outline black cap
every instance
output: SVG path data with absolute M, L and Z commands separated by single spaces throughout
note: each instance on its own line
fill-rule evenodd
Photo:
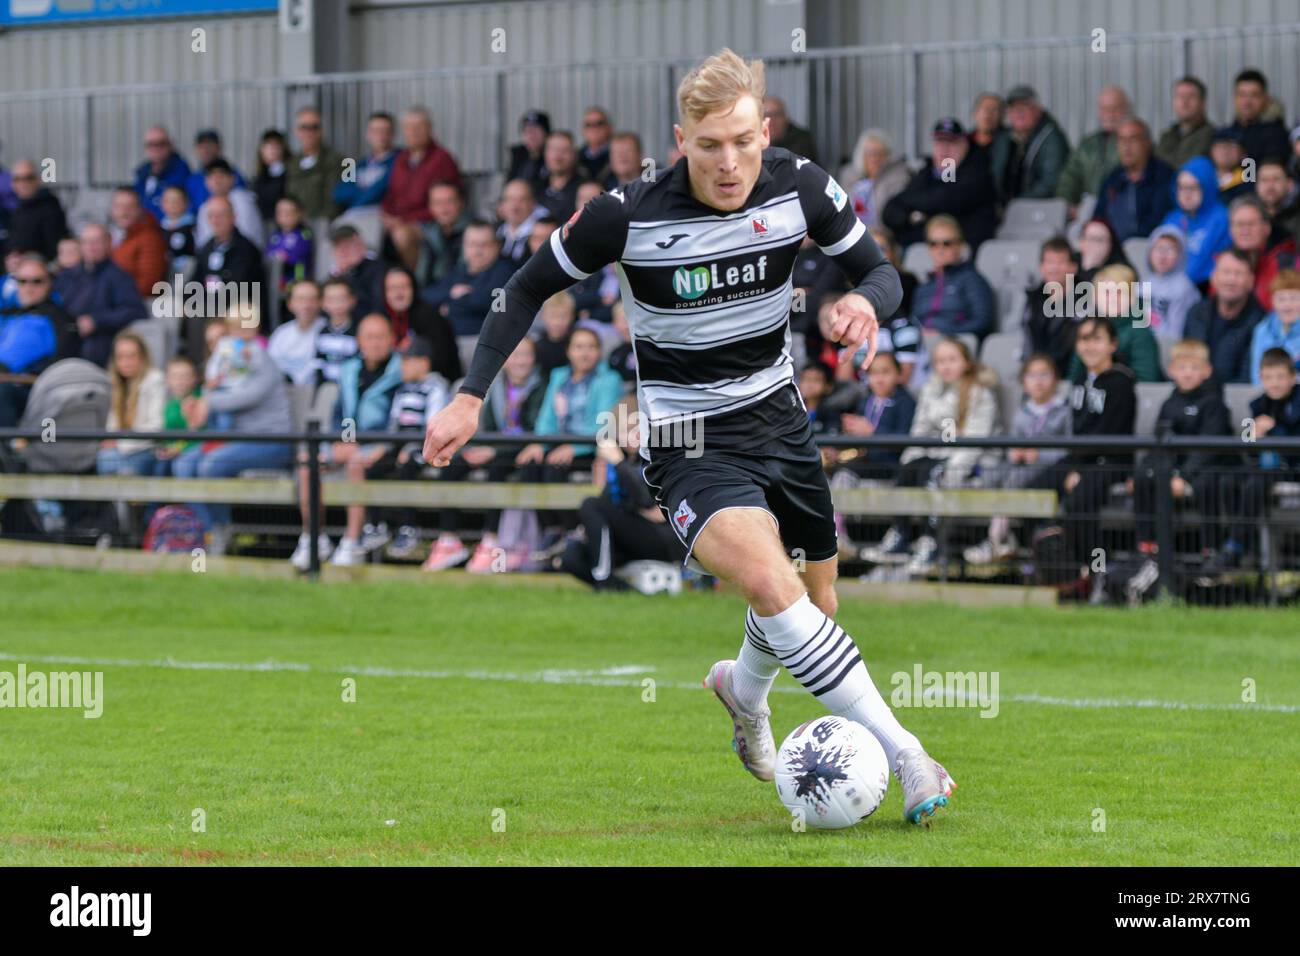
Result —
M 1212 137 L 1212 143 L 1217 142 L 1232 142 L 1244 146 L 1245 144 L 1244 137 L 1241 131 L 1235 126 L 1229 126 L 1221 127 L 1215 130 Z
M 424 338 L 418 335 L 412 334 L 406 346 L 399 352 L 403 358 L 411 357 L 433 359 L 433 350 L 431 344 Z
M 202 142 L 210 142 L 220 144 L 221 141 L 220 136 L 216 129 L 210 128 L 205 128 L 197 132 L 194 141 L 195 145 Z
M 523 114 L 520 120 L 520 128 L 530 124 L 541 126 L 545 130 L 548 135 L 551 131 L 551 124 L 549 116 L 546 112 L 538 110 L 529 110 Z
M 1020 84 L 1011 88 L 1006 95 L 1005 100 L 1008 105 L 1024 101 L 1036 101 L 1038 98 L 1035 90 L 1030 86 L 1026 84 Z
M 933 128 L 933 137 L 940 139 L 957 139 L 964 138 L 966 134 L 962 125 L 956 118 L 946 117 L 938 121 Z
M 333 228 L 329 234 L 329 242 L 334 243 L 348 240 L 361 235 L 354 226 L 347 224 L 343 224 Z
M 208 163 L 204 168 L 204 173 L 210 173 L 214 171 L 221 171 L 233 175 L 233 169 L 228 161 L 222 157 L 217 157 Z

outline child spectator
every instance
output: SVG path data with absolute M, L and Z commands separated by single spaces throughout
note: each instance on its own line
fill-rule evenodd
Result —
M 327 323 L 321 313 L 321 297 L 319 285 L 310 279 L 301 279 L 293 284 L 288 299 L 288 308 L 293 320 L 277 327 L 269 339 L 268 352 L 283 374 L 296 386 L 307 386 L 315 383 L 317 375 L 318 336 Z
M 325 283 L 322 290 L 322 304 L 327 317 L 327 324 L 318 332 L 316 359 L 320 382 L 338 381 L 341 365 L 357 353 L 357 333 L 353 318 L 356 299 L 347 281 L 341 278 L 332 278 Z
M 1261 553 L 1259 527 L 1268 521 L 1274 483 L 1300 480 L 1300 454 L 1267 451 L 1257 454 L 1254 464 L 1241 479 L 1227 482 L 1226 507 L 1234 519 L 1231 534 L 1220 553 L 1226 566 L 1232 567 L 1242 554 L 1257 555 L 1262 565 L 1267 562 L 1267 556 Z M 1254 434 L 1257 439 L 1268 438 L 1300 437 L 1300 388 L 1297 384 L 1297 371 L 1291 355 L 1282 348 L 1271 348 L 1261 356 L 1259 370 L 1263 392 L 1249 403 Z
M 1024 318 L 1023 355 L 1046 354 L 1052 358 L 1058 377 L 1065 377 L 1074 354 L 1074 340 L 1077 318 L 1066 304 L 1066 285 L 1070 275 L 1080 270 L 1078 258 L 1066 239 L 1058 236 L 1046 240 L 1040 248 L 1039 273 L 1041 283 L 1028 288 Z
M 1072 411 L 1064 395 L 1058 394 L 1059 379 L 1055 359 L 1049 355 L 1038 352 L 1026 360 L 1019 375 L 1024 395 L 1012 419 L 1010 436 L 1043 439 L 1071 435 Z M 1008 450 L 1007 458 L 989 470 L 985 484 L 990 487 L 1012 489 L 1043 488 L 1057 489 L 1061 480 L 1056 466 L 1065 456 L 1065 450 L 1033 447 L 1015 447 Z M 1005 560 L 1017 554 L 1018 543 L 1010 531 L 1010 520 L 1004 516 L 995 516 L 990 523 L 987 540 L 964 550 L 966 562 L 979 566 Z
M 814 361 L 806 364 L 799 374 L 798 385 L 799 392 L 807 412 L 809 422 L 814 435 L 834 435 L 839 433 L 840 427 L 839 414 L 833 411 L 825 411 L 824 404 L 834 390 L 835 386 L 834 374 L 831 368 L 821 361 Z
M 1269 348 L 1281 348 L 1292 356 L 1293 361 L 1300 361 L 1300 281 L 1300 270 L 1284 269 L 1279 271 L 1270 285 L 1272 297 L 1272 312 L 1256 326 L 1252 336 L 1251 353 L 1252 385 L 1261 385 L 1260 363 L 1263 355 Z
M 384 430 L 387 424 L 393 395 L 401 381 L 401 357 L 395 352 L 392 330 L 386 316 L 371 314 L 362 319 L 356 334 L 357 354 L 342 362 L 339 368 L 339 394 L 334 413 L 334 428 L 354 427 L 357 433 Z M 343 467 L 348 481 L 363 481 L 367 470 L 383 456 L 388 447 L 384 444 L 364 445 L 354 442 L 336 442 L 325 452 L 327 464 Z M 365 505 L 348 505 L 346 531 L 332 557 L 332 563 L 341 566 L 355 566 L 365 563 L 367 551 L 362 547 L 361 536 L 365 515 Z M 294 567 L 305 571 L 309 565 L 309 537 L 308 470 L 304 461 L 300 471 L 300 509 L 303 529 L 290 560 Z M 332 549 L 327 535 L 322 532 L 317 545 L 322 561 Z M 324 524 L 324 502 L 321 506 L 321 524 Z
M 168 395 L 164 410 L 163 428 L 167 431 L 186 431 L 190 428 L 184 411 L 187 401 L 191 404 L 203 396 L 198 371 L 189 356 L 178 355 L 167 362 L 165 378 Z M 154 476 L 163 477 L 170 475 L 172 460 L 183 452 L 201 445 L 198 441 L 172 441 L 155 448 L 156 461 L 153 472 Z
M 956 338 L 944 337 L 937 342 L 932 352 L 933 373 L 921 391 L 910 432 L 913 437 L 986 437 L 993 433 L 997 418 L 996 379 L 974 359 L 966 345 Z M 933 448 L 909 447 L 903 451 L 897 482 L 898 487 L 957 487 L 966 483 L 978 473 L 983 455 L 981 449 L 940 447 Z M 924 574 L 933 564 L 938 543 L 930 533 L 923 534 L 910 548 L 911 518 L 898 518 L 878 545 L 864 550 L 861 557 L 873 563 L 899 563 L 906 560 L 908 574 Z
M 567 364 L 569 343 L 574 326 L 576 313 L 573 296 L 565 290 L 550 297 L 543 303 L 540 313 L 542 333 L 536 340 L 537 363 L 544 380 L 549 382 L 551 373 Z
M 975 268 L 973 260 L 964 257 L 966 245 L 961 228 L 955 218 L 945 213 L 930 218 L 926 226 L 926 240 L 934 266 L 932 275 L 917 288 L 913 301 L 913 317 L 924 331 L 935 331 L 950 336 L 969 333 L 981 339 L 997 329 L 997 307 L 996 298 L 989 284 Z
M 567 542 L 563 553 L 553 560 L 552 568 L 572 574 L 596 590 L 626 590 L 629 586 L 612 572 L 635 559 L 677 563 L 683 555 L 677 538 L 640 473 L 641 463 L 638 453 L 639 429 L 629 426 L 618 441 L 604 439 L 597 441 L 597 456 L 593 466 L 593 482 L 600 491 L 598 496 L 584 500 L 577 511 L 584 536 Z M 616 422 L 638 422 L 638 408 L 636 396 L 624 396 L 614 411 Z
M 599 337 L 591 329 L 574 329 L 569 339 L 568 364 L 552 371 L 536 424 L 536 431 L 544 435 L 562 433 L 596 436 L 600 414 L 612 409 L 623 392 L 622 379 L 602 361 Z M 564 482 L 575 470 L 589 470 L 596 447 L 592 444 L 561 444 L 548 447 L 539 442 L 525 446 L 515 461 L 521 467 L 521 480 L 529 482 Z M 544 512 L 538 515 L 543 524 L 556 518 Z M 469 570 L 480 570 L 471 563 Z
M 479 431 L 518 434 L 533 432 L 546 389 L 536 363 L 536 347 L 532 339 L 524 338 L 506 360 L 502 374 L 496 378 L 485 397 L 480 416 Z M 439 474 L 439 480 L 462 481 L 475 469 L 486 468 L 490 482 L 501 482 L 514 471 L 519 452 L 487 446 L 470 445 L 463 448 Z M 458 565 L 471 555 L 459 537 L 460 511 L 449 509 L 442 513 L 439 523 L 441 532 L 421 570 L 438 571 Z M 476 566 L 490 568 L 497 545 L 497 530 L 500 512 L 490 510 L 485 517 L 485 531 L 471 559 Z
M 204 394 L 208 396 L 222 395 L 238 389 L 251 370 L 251 349 L 253 345 L 261 346 L 256 319 L 243 321 L 239 315 L 232 314 L 210 324 L 208 328 L 209 334 L 218 322 L 223 334 L 212 343 L 211 352 L 205 367 Z M 230 430 L 234 414 L 214 407 L 208 422 L 215 431 Z
M 1202 286 L 1209 280 L 1217 254 L 1231 246 L 1227 211 L 1220 199 L 1215 169 L 1212 162 L 1206 156 L 1195 156 L 1184 164 L 1178 173 L 1175 182 L 1175 199 L 1177 207 L 1166 216 L 1164 223 L 1178 228 L 1186 235 L 1187 274 L 1192 283 Z
M 273 229 L 267 247 L 267 257 L 279 261 L 282 267 L 278 292 L 283 293 L 292 283 L 311 276 L 314 251 L 314 238 L 311 230 L 304 222 L 301 206 L 294 197 L 286 196 L 276 203 Z
M 1073 435 L 1133 435 L 1137 404 L 1134 373 L 1116 361 L 1119 345 L 1119 335 L 1113 322 L 1106 316 L 1085 318 L 1079 325 L 1075 341 L 1079 367 L 1069 394 Z M 1069 453 L 1060 461 L 1062 504 L 1065 517 L 1063 556 L 1082 565 L 1091 550 L 1090 545 L 1098 536 L 1088 534 L 1089 521 L 1097 529 L 1097 514 L 1109 499 L 1111 486 L 1125 478 L 1132 461 L 1131 454 L 1080 450 Z
M 401 383 L 393 394 L 387 427 L 388 432 L 404 432 L 412 436 L 406 444 L 392 446 L 364 472 L 366 480 L 386 479 L 417 480 L 425 466 L 421 453 L 421 440 L 430 419 L 450 401 L 450 382 L 432 369 L 433 351 L 431 344 L 418 336 L 411 336 L 401 352 Z M 393 519 L 398 528 L 389 550 L 390 555 L 399 558 L 410 557 L 418 546 L 418 533 L 413 509 L 401 509 L 393 512 Z M 380 520 L 377 525 L 366 524 L 363 529 L 362 543 L 368 553 L 389 542 L 388 523 Z
M 111 397 L 106 431 L 154 432 L 163 428 L 166 387 L 162 371 L 152 366 L 147 347 L 142 338 L 132 331 L 122 331 L 115 336 L 109 371 Z M 155 461 L 153 443 L 146 439 L 124 439 L 102 440 L 97 456 L 97 473 L 103 475 L 152 475 Z
M 916 408 L 916 401 L 902 382 L 902 370 L 896 353 L 882 352 L 874 358 L 868 370 L 869 392 L 855 411 L 841 416 L 841 429 L 846 436 L 909 435 Z M 871 448 L 860 454 L 849 457 L 850 450 L 840 450 L 840 460 L 857 478 L 873 480 L 893 480 L 897 474 L 901 452 L 892 448 Z
M 621 300 L 614 303 L 611 309 L 612 323 L 620 338 L 620 342 L 609 355 L 608 364 L 623 380 L 627 386 L 635 387 L 637 366 L 635 352 L 632 342 L 624 306 Z
M 1159 382 L 1163 377 L 1159 359 L 1159 348 L 1142 312 L 1150 305 L 1140 301 L 1138 295 L 1139 286 L 1137 274 L 1128 266 L 1115 265 L 1099 270 L 1093 278 L 1095 315 L 1108 319 L 1117 336 L 1117 351 L 1115 361 L 1131 370 L 1139 382 Z M 1085 366 L 1077 351 L 1070 367 L 1069 378 L 1078 382 L 1084 374 Z
M 288 147 L 283 133 L 275 129 L 268 129 L 262 133 L 258 146 L 256 172 L 252 188 L 256 196 L 260 213 L 263 219 L 273 220 L 277 202 L 285 195 L 285 189 L 287 162 L 290 158 Z
M 1150 271 L 1146 280 L 1152 293 L 1149 305 L 1150 327 L 1157 336 L 1172 340 L 1182 340 L 1187 313 L 1202 298 L 1184 269 L 1185 261 L 1184 236 L 1175 226 L 1163 225 L 1153 231 L 1147 242 L 1146 255 Z
M 172 271 L 189 274 L 197 247 L 195 240 L 195 217 L 189 206 L 188 194 L 184 188 L 172 185 L 164 191 L 161 200 L 163 215 L 160 221 L 165 243 L 171 258 Z
M 1213 379 L 1208 347 L 1197 340 L 1183 340 L 1172 346 L 1168 372 L 1176 388 L 1158 411 L 1156 434 L 1166 430 L 1176 436 L 1226 436 L 1233 432 L 1228 409 L 1222 398 L 1222 386 Z M 1200 550 L 1204 556 L 1212 548 L 1206 526 L 1217 522 L 1220 515 L 1222 468 L 1233 460 L 1211 452 L 1192 452 L 1175 456 L 1169 490 L 1175 504 L 1195 500 L 1201 520 Z M 1127 590 L 1132 601 L 1144 594 L 1157 580 L 1159 570 L 1153 557 L 1157 552 L 1155 517 L 1157 490 L 1154 469 L 1148 456 L 1139 462 L 1136 473 L 1129 485 L 1133 492 L 1137 550 L 1146 557 L 1143 564 L 1128 582 Z

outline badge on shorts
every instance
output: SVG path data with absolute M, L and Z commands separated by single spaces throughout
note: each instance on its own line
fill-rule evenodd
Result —
M 679 535 L 684 537 L 690 525 L 696 518 L 696 514 L 685 499 L 679 505 L 674 514 L 673 519 Z

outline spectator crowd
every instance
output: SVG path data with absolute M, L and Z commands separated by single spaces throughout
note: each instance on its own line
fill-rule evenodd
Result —
M 422 107 L 368 116 L 353 159 L 327 142 L 321 112 L 305 106 L 287 131 L 267 129 L 247 166 L 226 155 L 218 129 L 200 130 L 186 158 L 165 127 L 149 128 L 133 181 L 113 190 L 106 215 L 72 229 L 62 203 L 29 159 L 0 174 L 0 217 L 5 273 L 0 289 L 0 427 L 21 421 L 34 378 L 62 358 L 76 357 L 107 369 L 111 386 L 109 428 L 142 432 L 178 429 L 274 434 L 293 431 L 295 397 L 362 431 L 410 432 L 401 442 L 332 444 L 321 465 L 356 480 L 389 478 L 553 482 L 588 476 L 601 491 L 576 514 L 490 511 L 476 544 L 463 537 L 461 512 L 439 513 L 436 528 L 410 510 L 349 508 L 343 537 L 318 541 L 319 553 L 342 565 L 419 556 L 429 540 L 426 570 L 563 567 L 597 587 L 620 586 L 608 569 L 635 558 L 673 559 L 673 538 L 630 467 L 636 445 L 595 441 L 601 412 L 635 410 L 636 359 L 612 266 L 549 299 L 484 402 L 482 427 L 491 432 L 592 435 L 592 443 L 467 448 L 434 476 L 418 454 L 424 425 L 452 396 L 486 314 L 511 275 L 591 197 L 643 175 L 643 142 L 595 105 L 583 112 L 580 133 L 554 128 L 546 111 L 527 110 L 502 164 L 500 193 L 483 202 Z M 1290 131 L 1262 73 L 1248 68 L 1234 77 L 1232 117 L 1211 121 L 1204 82 L 1184 76 L 1171 85 L 1172 125 L 1155 132 L 1118 86 L 1098 92 L 1095 128 L 1074 145 L 1031 86 L 977 95 L 968 120 L 946 116 L 932 127 L 929 155 L 914 169 L 881 129 L 867 128 L 836 173 L 858 217 L 902 273 L 904 303 L 881 321 L 880 350 L 869 367 L 828 340 L 830 308 L 850 285 L 834 263 L 806 239 L 796 262 L 794 330 L 800 390 L 817 434 L 856 436 L 1123 435 L 1135 430 L 1138 383 L 1172 382 L 1172 394 L 1156 418 L 1181 435 L 1234 433 L 1223 388 L 1252 386 L 1251 419 L 1258 434 L 1300 435 L 1296 366 L 1300 358 L 1300 124 Z M 1053 489 L 1062 497 L 1060 526 L 1020 530 L 1082 563 L 1088 522 L 1123 485 L 1138 509 L 1138 551 L 1153 554 L 1149 463 L 1110 454 L 879 446 L 825 451 L 833 484 Z M 1245 522 L 1265 512 L 1274 483 L 1295 474 L 1299 461 L 1261 456 L 1189 456 L 1178 464 L 1170 493 L 1223 520 L 1224 532 L 1202 541 L 1206 564 L 1229 568 L 1259 545 Z M 101 473 L 225 478 L 260 468 L 308 470 L 291 443 L 257 441 L 170 442 L 126 439 L 104 442 L 97 461 Z M 256 302 L 218 315 L 185 315 L 153 340 L 140 330 L 159 319 L 153 295 L 176 274 L 203 289 L 258 288 Z M 927 574 L 938 558 L 932 517 L 897 518 L 878 543 L 849 552 L 877 566 Z M 1017 208 L 1045 199 L 1059 221 L 1036 240 L 1035 274 L 998 271 Z M 772 96 L 763 103 L 774 143 L 817 161 L 814 137 Z M 1018 553 L 1012 520 L 996 517 L 965 560 L 986 565 Z M 228 507 L 193 506 L 220 551 L 232 521 Z M 310 517 L 304 494 L 295 566 L 308 562 Z M 1234 483 L 1220 473 L 1237 466 L 1251 479 Z

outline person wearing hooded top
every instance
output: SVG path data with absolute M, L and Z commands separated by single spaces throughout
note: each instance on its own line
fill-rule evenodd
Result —
M 1196 156 L 1185 163 L 1179 170 L 1173 187 L 1176 206 L 1165 218 L 1162 224 L 1177 227 L 1186 237 L 1186 257 L 1185 270 L 1190 280 L 1199 286 L 1204 286 L 1213 271 L 1216 255 L 1232 245 L 1229 229 L 1227 210 L 1220 201 L 1215 170 L 1212 162 L 1205 156 Z
M 1161 225 L 1148 238 L 1146 249 L 1146 260 L 1148 267 L 1146 282 L 1150 292 L 1150 311 L 1151 327 L 1157 336 L 1175 341 L 1183 338 L 1185 321 L 1189 311 L 1202 297 L 1185 271 L 1186 255 L 1184 234 L 1173 225 Z

